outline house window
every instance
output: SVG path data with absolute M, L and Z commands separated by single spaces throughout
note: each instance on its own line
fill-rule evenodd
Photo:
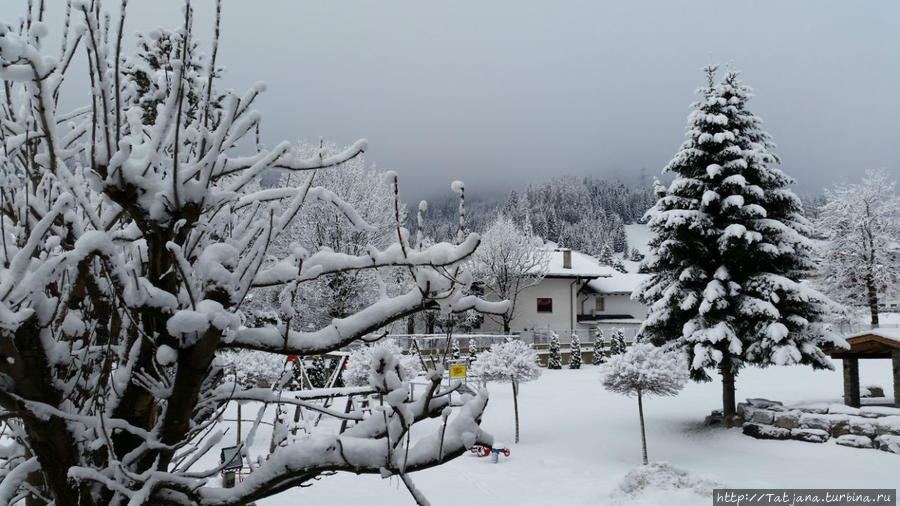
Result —
M 596 297 L 595 300 L 595 311 L 597 312 L 601 312 L 605 311 L 605 298 L 603 297 Z
M 552 298 L 537 298 L 537 313 L 552 313 Z

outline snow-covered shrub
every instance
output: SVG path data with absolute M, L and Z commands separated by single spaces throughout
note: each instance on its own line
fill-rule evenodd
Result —
M 415 377 L 421 370 L 420 359 L 414 355 L 404 355 L 399 347 L 393 339 L 386 338 L 375 343 L 358 347 L 351 352 L 348 358 L 346 367 L 342 375 L 345 385 L 350 386 L 361 386 L 370 384 L 370 379 L 376 366 L 375 357 L 383 357 L 386 353 L 396 356 L 401 368 L 401 379 L 407 381 Z
M 547 365 L 548 369 L 562 369 L 562 360 L 560 350 L 559 336 L 553 331 L 549 343 L 549 352 Z
M 626 352 L 627 348 L 627 344 L 625 338 L 623 329 L 617 329 L 611 334 L 610 347 L 610 355 L 620 355 Z
M 493 381 L 510 382 L 513 390 L 515 422 L 515 443 L 519 443 L 519 420 L 517 395 L 520 382 L 525 382 L 537 379 L 542 372 L 539 366 L 537 352 L 529 345 L 519 340 L 509 339 L 506 343 L 492 345 L 490 349 L 478 354 L 476 363 L 472 366 L 472 373 L 483 382 Z
M 604 335 L 602 329 L 597 326 L 593 331 L 593 346 L 592 365 L 600 365 L 606 362 Z
M 327 367 L 324 358 L 320 355 L 314 355 L 311 366 L 308 371 L 309 380 L 314 388 L 320 388 L 324 387 L 327 380 Z
M 582 355 L 580 343 L 578 335 L 574 332 L 572 332 L 570 344 L 569 369 L 580 369 L 582 362 Z
M 289 373 L 286 369 L 286 356 L 274 353 L 251 350 L 225 350 L 218 354 L 218 362 L 228 376 L 232 370 L 238 385 L 249 388 L 262 387 L 267 388 L 276 384 L 283 373 Z
M 356 251 L 339 251 L 325 240 L 297 243 L 289 239 L 294 224 L 375 236 L 378 230 L 351 201 L 319 182 L 367 150 L 365 139 L 339 150 L 324 146 L 310 153 L 288 141 L 266 146 L 259 135 L 266 130 L 255 104 L 266 87 L 259 82 L 243 94 L 215 92 L 220 15 L 217 10 L 211 59 L 202 56 L 194 39 L 193 10 L 188 3 L 175 33 L 169 67 L 141 67 L 148 83 L 125 71 L 134 59 L 122 53 L 126 8 L 105 15 L 99 2 L 68 2 L 64 33 L 50 34 L 43 20 L 44 2 L 28 2 L 20 24 L 13 15 L 0 20 L 0 78 L 2 85 L 0 179 L 0 235 L 0 338 L 4 445 L 0 468 L 4 498 L 59 504 L 247 504 L 311 482 L 326 471 L 397 475 L 413 490 L 407 473 L 434 466 L 463 453 L 471 444 L 493 442 L 478 426 L 487 398 L 483 392 L 465 401 L 446 426 L 416 438 L 440 438 L 443 444 L 405 448 L 412 427 L 452 408 L 438 377 L 432 377 L 429 392 L 412 402 L 403 393 L 385 392 L 381 416 L 366 418 L 341 434 L 331 434 L 282 446 L 267 459 L 251 458 L 253 430 L 241 450 L 254 475 L 225 492 L 211 479 L 219 470 L 203 457 L 221 440 L 225 422 L 220 413 L 229 402 L 296 404 L 302 401 L 267 388 L 249 388 L 230 377 L 217 357 L 227 350 L 250 350 L 303 357 L 340 349 L 420 310 L 431 309 L 452 313 L 475 310 L 505 313 L 507 303 L 490 303 L 468 293 L 474 280 L 466 264 L 480 242 L 477 234 L 460 234 L 455 243 L 413 244 L 403 224 L 397 174 L 387 174 L 383 187 L 358 189 L 387 196 L 381 207 L 394 210 L 389 241 L 368 240 Z M 364 274 L 380 288 L 364 303 L 307 326 L 297 309 L 321 307 L 305 288 L 330 278 Z M 245 313 L 262 290 L 277 292 L 276 319 Z M 291 173 L 282 187 L 262 188 L 261 175 L 274 171 Z M 410 282 L 402 287 L 379 278 L 396 270 L 407 271 Z M 327 207 L 329 220 L 320 221 L 306 211 Z M 77 66 L 79 75 L 73 88 L 67 78 Z
M 609 361 L 601 370 L 603 374 L 602 383 L 607 390 L 629 396 L 636 395 L 638 402 L 642 444 L 643 465 L 648 463 L 643 411 L 643 396 L 674 396 L 680 392 L 688 378 L 688 374 L 683 355 L 677 352 L 658 347 L 646 342 L 636 342 L 624 354 L 612 356 Z

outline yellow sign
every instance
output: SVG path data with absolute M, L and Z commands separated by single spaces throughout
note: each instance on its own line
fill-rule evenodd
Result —
M 450 378 L 466 378 L 466 365 L 454 365 L 450 367 Z

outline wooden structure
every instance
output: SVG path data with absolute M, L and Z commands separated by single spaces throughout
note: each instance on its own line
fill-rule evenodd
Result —
M 843 368 L 844 401 L 847 406 L 860 407 L 859 359 L 892 359 L 894 405 L 900 408 L 900 328 L 874 328 L 846 337 L 849 349 L 830 349 L 825 352 L 833 358 L 842 360 Z

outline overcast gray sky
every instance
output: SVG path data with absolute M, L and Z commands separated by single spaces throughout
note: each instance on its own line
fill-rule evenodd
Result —
M 472 190 L 502 191 L 560 174 L 591 174 L 635 181 L 642 166 L 652 175 L 659 173 L 681 143 L 688 107 L 703 79 L 700 68 L 711 61 L 734 66 L 757 93 L 750 107 L 761 117 L 778 145 L 784 169 L 798 179 L 800 192 L 816 191 L 835 180 L 853 180 L 864 168 L 883 167 L 900 176 L 900 2 L 890 1 L 580 1 L 526 2 L 519 0 L 437 2 L 417 0 L 358 1 L 224 0 L 224 21 L 220 60 L 228 69 L 220 86 L 241 91 L 256 80 L 268 82 L 268 91 L 259 103 L 267 141 L 327 138 L 343 145 L 363 136 L 371 141 L 368 159 L 383 169 L 398 170 L 404 194 L 415 198 L 446 190 L 452 179 L 463 179 Z M 181 1 L 130 0 L 126 32 L 131 34 L 158 26 L 177 27 L 181 16 Z M 207 50 L 212 23 L 212 1 L 195 0 L 197 29 Z M 52 22 L 61 18 L 63 0 L 49 0 Z M 119 1 L 106 0 L 106 7 L 117 13 Z M 6 7 L 25 0 L 0 0 Z

